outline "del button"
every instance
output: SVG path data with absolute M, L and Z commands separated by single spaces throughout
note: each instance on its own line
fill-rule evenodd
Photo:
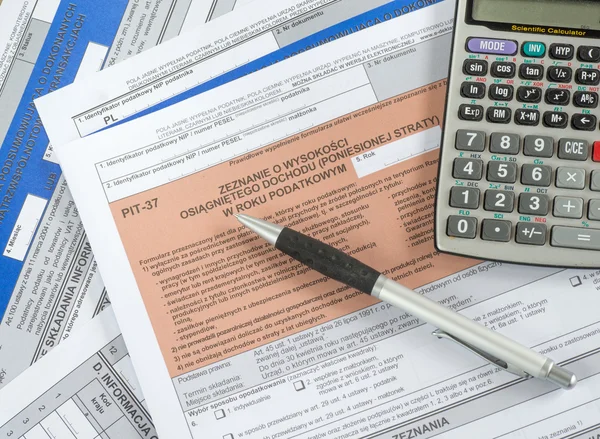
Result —
M 539 58 L 544 56 L 546 51 L 546 47 L 544 43 L 540 42 L 533 42 L 531 41 L 523 43 L 522 48 L 522 52 L 524 56 L 528 57 L 532 57 Z

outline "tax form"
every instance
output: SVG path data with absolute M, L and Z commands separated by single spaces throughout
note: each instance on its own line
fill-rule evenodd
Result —
M 189 22 L 195 19 L 185 14 L 193 0 L 151 0 L 141 3 L 136 0 L 114 0 L 108 10 L 103 3 L 90 0 L 36 1 L 29 0 L 20 2 L 9 0 L 2 5 L 2 20 L 15 19 L 14 25 L 0 27 L 1 73 L 0 98 L 1 120 L 0 177 L 0 329 L 0 388 L 7 383 L 89 319 L 107 306 L 108 299 L 76 208 L 71 198 L 32 100 L 97 70 L 104 65 L 111 65 L 178 33 L 184 20 Z
M 0 143 L 2 142 L 13 116 L 49 29 L 60 0 L 35 1 L 31 0 L 5 0 L 0 9 Z
M 146 406 L 144 398 L 134 373 L 132 363 L 112 313 L 104 312 L 82 327 L 80 331 L 43 359 L 31 367 L 0 391 L 0 438 L 29 439 L 157 439 L 157 435 Z
M 598 430 L 600 386 L 599 272 L 513 266 L 439 254 L 433 247 L 432 214 L 454 3 L 442 2 L 295 57 L 145 117 L 58 147 L 58 152 L 109 290 L 114 292 L 113 305 L 160 436 L 164 438 L 351 438 L 506 437 L 523 438 L 560 437 L 562 430 L 579 436 Z M 336 283 L 281 254 L 239 224 L 233 215 L 244 212 L 289 226 L 335 246 L 444 305 L 550 356 L 576 373 L 581 380 L 574 390 L 566 393 L 541 380 L 528 381 L 505 372 L 458 347 L 431 335 L 432 328 L 406 313 Z
M 36 100 L 37 105 L 52 143 L 61 145 L 129 118 L 162 108 L 307 50 L 430 5 L 436 1 L 388 0 L 261 0 L 261 8 L 251 7 L 239 8 L 233 13 L 193 30 L 189 34 L 155 48 L 139 56 Z M 55 111 L 59 105 L 62 111 Z

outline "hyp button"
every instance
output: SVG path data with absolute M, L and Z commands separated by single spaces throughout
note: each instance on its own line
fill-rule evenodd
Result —
M 532 41 L 523 43 L 522 48 L 522 54 L 527 57 L 531 57 L 540 58 L 544 56 L 546 51 L 546 47 L 544 43 L 540 42 L 533 42 Z
M 467 48 L 469 52 L 487 54 L 510 55 L 516 54 L 518 46 L 516 42 L 511 40 L 492 39 L 484 38 L 470 38 L 467 43 Z

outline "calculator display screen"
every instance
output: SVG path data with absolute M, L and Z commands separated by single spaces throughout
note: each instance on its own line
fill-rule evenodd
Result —
M 600 6 L 598 0 L 472 0 L 472 19 L 478 21 L 530 25 L 553 26 L 578 29 L 600 30 Z

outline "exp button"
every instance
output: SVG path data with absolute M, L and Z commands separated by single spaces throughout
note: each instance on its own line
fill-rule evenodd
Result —
M 507 55 L 513 55 L 517 53 L 518 46 L 516 42 L 511 40 L 492 39 L 482 38 L 470 38 L 467 43 L 467 48 L 469 52 L 476 53 L 490 54 Z

